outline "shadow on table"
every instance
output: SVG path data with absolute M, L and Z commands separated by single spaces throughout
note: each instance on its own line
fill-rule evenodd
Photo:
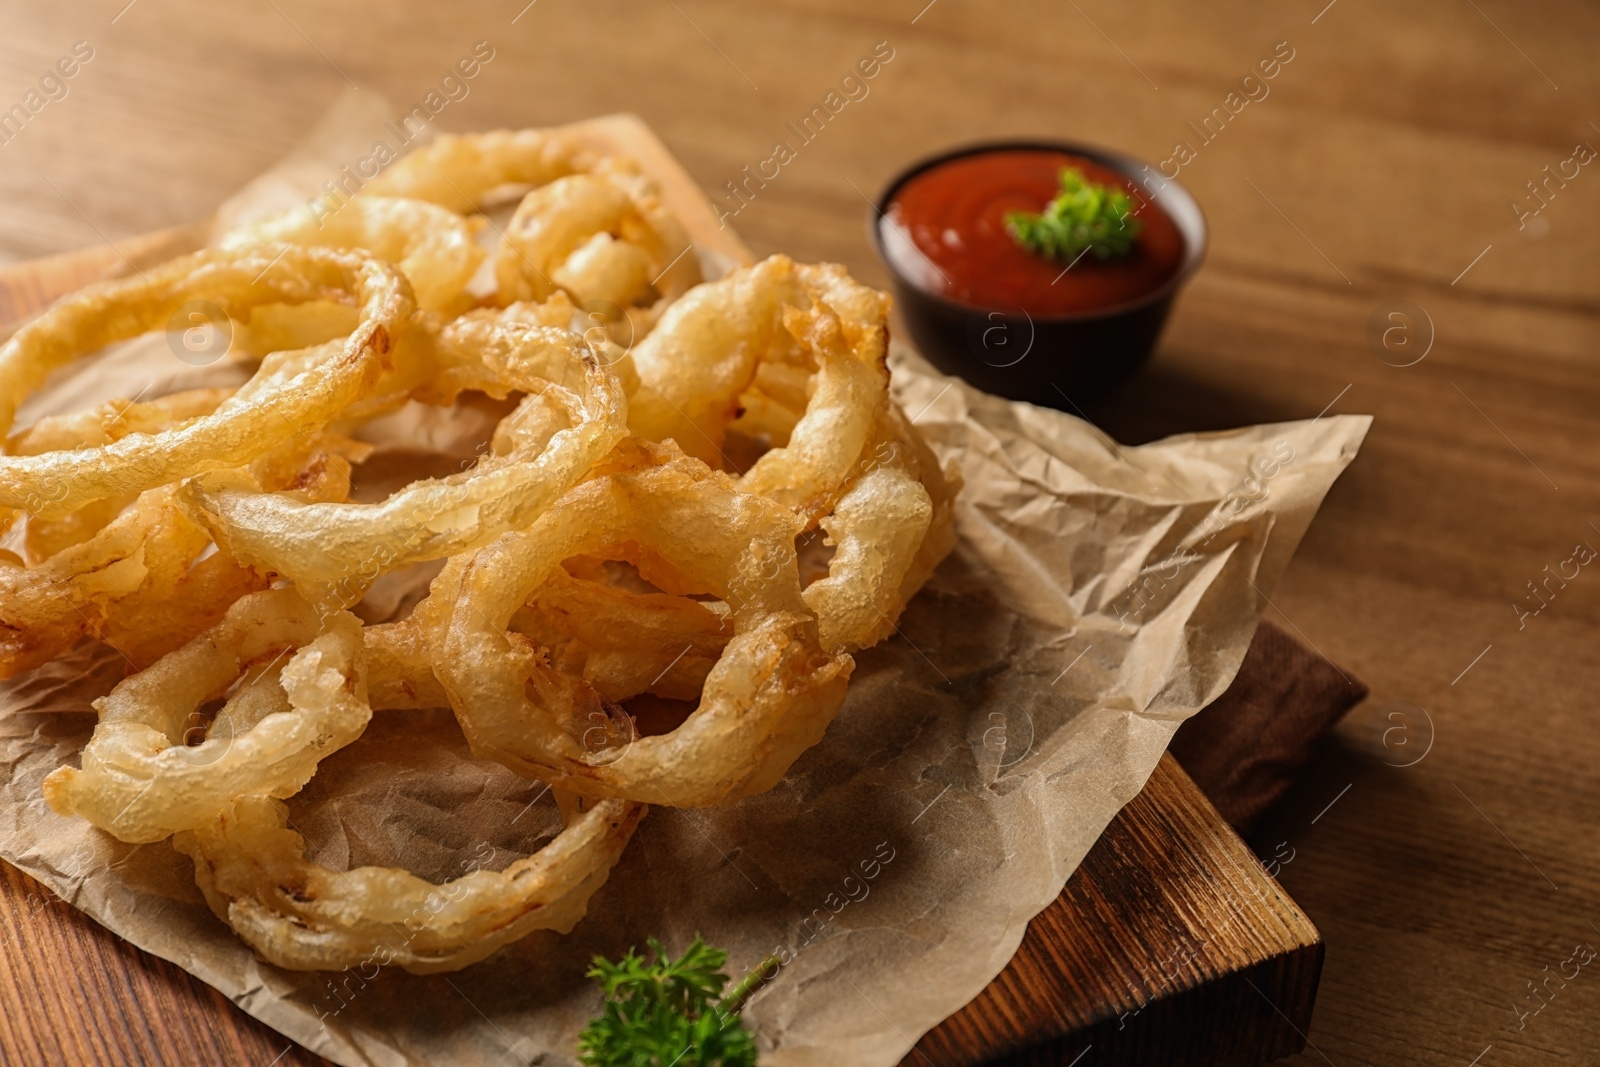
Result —
M 1150 366 L 1103 397 L 1084 402 L 1080 413 L 1124 444 L 1141 444 L 1178 433 L 1223 430 L 1254 424 L 1289 421 L 1305 415 L 1263 395 L 1234 388 L 1222 388 L 1158 357 Z

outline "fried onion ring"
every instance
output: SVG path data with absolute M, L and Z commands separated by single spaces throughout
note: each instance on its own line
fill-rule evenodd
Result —
M 955 501 L 962 484 L 960 473 L 954 465 L 944 466 L 922 436 L 897 405 L 890 403 L 879 428 L 872 455 L 888 465 L 904 468 L 927 492 L 931 509 L 929 525 L 915 556 L 900 581 L 899 605 L 902 609 L 931 577 L 938 566 L 952 551 L 957 541 Z M 899 616 L 897 608 L 892 611 L 891 622 Z
M 893 629 L 905 607 L 955 545 L 954 500 L 961 481 L 953 468 L 947 471 L 896 405 L 890 402 L 882 409 L 874 434 L 844 484 L 848 487 L 831 512 L 819 521 L 827 543 L 835 548 L 826 576 L 805 586 L 805 602 L 817 612 L 824 648 L 851 651 L 882 641 Z
M 134 433 L 106 445 L 25 456 L 0 456 L 0 507 L 23 508 L 36 515 L 59 517 L 103 497 L 150 489 L 200 472 L 238 466 L 291 437 L 314 433 L 375 387 L 391 365 L 392 336 L 409 322 L 414 306 L 409 285 L 395 267 L 360 253 L 289 246 L 277 261 L 263 250 L 204 251 L 183 257 L 134 277 L 90 286 L 23 326 L 0 350 L 0 431 L 9 429 L 19 403 L 53 370 L 107 344 L 164 327 L 173 311 L 192 298 L 212 299 L 235 317 L 260 304 L 331 299 L 362 304 L 363 319 L 337 351 L 264 388 L 247 386 L 213 412 L 152 434 Z
M 143 671 L 128 678 L 94 704 L 101 718 L 82 756 L 82 769 L 63 767 L 46 777 L 43 794 L 57 813 L 79 815 L 126 843 L 158 841 L 174 832 L 201 826 L 219 816 L 237 797 L 261 794 L 290 797 L 310 779 L 321 759 L 358 737 L 372 714 L 366 699 L 364 654 L 359 620 L 344 612 L 324 619 L 290 590 L 255 593 L 236 602 L 221 623 Z M 199 706 L 226 693 L 241 675 L 262 662 L 270 667 L 294 648 L 278 679 L 286 702 L 270 701 L 247 687 L 260 718 L 243 709 L 221 713 L 221 723 L 245 727 L 242 732 L 220 731 L 214 722 L 197 746 L 185 742 L 199 727 Z
M 709 672 L 721 655 L 734 630 L 727 615 L 690 598 L 660 593 L 639 593 L 573 577 L 560 569 L 514 616 L 510 627 L 550 650 L 551 666 L 582 677 L 604 701 L 619 702 L 644 692 L 669 699 L 690 700 L 699 698 Z
M 282 244 L 363 250 L 380 259 L 395 262 L 411 283 L 419 306 L 435 311 L 457 303 L 485 254 L 475 239 L 473 226 L 459 214 L 423 200 L 363 195 L 320 217 L 300 208 L 223 236 L 219 247 L 236 250 L 261 243 L 276 251 Z
M 212 542 L 210 532 L 188 519 L 175 501 L 176 485 L 143 492 L 127 509 L 84 540 L 62 548 L 31 568 L 0 559 L 0 678 L 12 676 L 61 655 L 86 634 L 99 637 L 122 654 L 134 668 L 143 668 L 218 621 L 237 598 L 266 586 L 268 580 L 224 552 L 206 553 Z M 291 441 L 251 464 L 252 477 L 269 488 L 288 490 L 307 500 L 344 499 L 349 487 L 350 460 L 364 458 L 368 447 L 323 433 L 308 441 Z
M 191 418 L 209 414 L 232 394 L 232 389 L 211 388 L 186 391 L 142 403 L 119 399 L 82 412 L 42 418 L 27 429 L 12 435 L 4 450 L 11 455 L 36 455 L 45 452 L 107 444 L 131 433 L 154 433 Z M 59 519 L 49 520 L 31 516 L 26 525 L 23 544 L 25 561 L 33 566 L 67 547 L 82 543 L 110 522 L 132 502 L 136 494 L 124 494 L 96 500 Z
M 855 282 L 838 265 L 796 266 L 796 277 L 812 301 L 809 309 L 787 309 L 783 324 L 813 357 L 818 367 L 805 410 L 782 444 L 763 455 L 739 481 L 739 489 L 773 498 L 802 514 L 809 526 L 832 510 L 856 469 L 857 461 L 873 436 L 874 428 L 888 406 L 887 333 L 888 297 Z
M 505 535 L 472 555 L 454 559 L 436 579 L 427 604 L 437 621 L 433 643 L 435 669 L 474 751 L 572 792 L 680 806 L 707 805 L 770 789 L 798 755 L 819 739 L 841 704 L 852 663 L 847 655 L 827 655 L 819 648 L 815 618 L 801 598 L 793 543 L 800 521 L 775 503 L 735 491 L 727 478 L 667 447 L 638 445 L 612 460 L 616 467 L 577 487 L 526 532 Z M 572 727 L 606 711 L 598 695 L 583 679 L 546 667 L 528 641 L 505 632 L 517 610 L 555 575 L 563 560 L 581 553 L 625 558 L 632 549 L 643 570 L 654 555 L 667 565 L 649 577 L 687 581 L 728 602 L 734 634 L 706 679 L 699 707 L 672 733 L 635 739 L 622 751 L 587 752 L 571 735 Z
M 750 385 L 760 359 L 776 346 L 793 342 L 783 329 L 782 307 L 797 294 L 792 263 L 786 257 L 776 256 L 717 280 L 699 285 L 668 306 L 654 330 L 632 349 L 632 358 L 642 384 L 630 398 L 630 425 L 635 435 L 653 441 L 674 440 L 684 452 L 716 467 L 722 464 L 721 446 L 726 427 L 736 417 L 739 397 Z
M 910 570 L 929 527 L 933 509 L 926 489 L 900 468 L 879 467 L 855 482 L 834 511 L 819 523 L 836 549 L 827 576 L 807 585 L 803 597 L 819 618 L 819 635 L 823 648 L 860 649 L 885 638 L 903 609 L 902 582 Z
M 568 331 L 481 316 L 461 318 L 445 328 L 439 344 L 458 364 L 473 367 L 461 380 L 502 396 L 515 389 L 532 393 L 502 424 L 496 435 L 506 451 L 481 458 L 469 471 L 410 484 L 380 503 L 306 503 L 283 494 L 265 494 L 242 472 L 214 472 L 189 480 L 179 494 L 193 517 L 210 529 L 220 545 L 245 564 L 292 579 L 303 596 L 316 605 L 336 609 L 356 602 L 377 575 L 397 567 L 473 550 L 504 531 L 525 528 L 626 436 L 626 402 L 616 380 L 600 367 L 581 339 Z M 556 429 L 551 420 L 529 414 L 553 406 L 568 424 Z
M 88 635 L 111 642 L 136 670 L 94 705 L 100 719 L 77 767 L 59 767 L 44 783 L 46 801 L 133 844 L 173 837 L 213 910 L 268 962 L 299 971 L 394 963 L 419 974 L 464 968 L 534 930 L 570 931 L 610 873 L 651 803 L 693 808 L 769 790 L 839 713 L 857 651 L 883 639 L 953 545 L 956 473 L 943 467 L 891 398 L 886 358 L 889 300 L 830 264 L 800 265 L 780 255 L 700 285 L 700 256 L 642 169 L 562 130 L 439 136 L 321 215 L 292 212 L 220 238 L 224 246 L 81 291 L 25 326 L 0 348 L 0 528 L 23 555 L 0 550 L 0 678 L 46 661 Z M 564 817 L 561 833 L 527 859 L 437 883 L 393 867 L 335 870 L 312 861 L 285 803 L 384 709 L 450 707 L 473 753 L 549 784 Z M 258 364 L 242 387 L 99 405 L 12 432 L 19 405 L 55 371 L 108 344 L 166 328 L 182 306 L 212 300 L 234 325 L 232 359 Z M 350 501 L 351 466 L 372 450 L 354 436 L 396 446 L 374 486 L 421 449 L 437 472 L 498 420 L 475 461 L 368 503 Z M 493 260 L 496 294 L 478 288 L 480 209 L 521 198 Z M 381 573 L 444 559 L 422 602 L 397 574 L 357 611 L 403 620 L 365 627 L 349 612 Z M 402 405 L 455 406 L 408 424 Z M 420 423 L 416 447 L 395 432 Z
M 909 599 L 951 547 L 949 492 L 936 461 L 915 451 L 915 433 L 889 401 L 886 361 L 888 298 L 850 279 L 838 265 L 804 266 L 777 257 L 695 290 L 671 308 L 655 332 L 633 352 L 642 383 L 632 411 L 635 431 L 649 437 L 672 436 L 704 459 L 707 445 L 720 451 L 723 433 L 759 401 L 745 427 L 781 437 L 738 481 L 739 490 L 770 498 L 797 512 L 808 530 L 820 524 L 836 551 L 828 577 L 806 588 L 805 601 L 817 613 L 823 648 L 846 651 L 871 645 L 888 634 Z M 920 483 L 928 477 L 937 481 L 932 490 Z M 946 506 L 935 509 L 935 492 Z
M 361 196 L 402 197 L 426 201 L 456 212 L 474 211 L 491 190 L 510 184 L 542 185 L 591 166 L 595 155 L 576 138 L 554 130 L 501 130 L 465 135 L 446 134 L 400 158 L 362 188 Z
M 688 253 L 692 243 L 680 222 L 662 205 L 656 185 L 631 162 L 608 158 L 592 172 L 563 177 L 527 193 L 506 228 L 494 260 L 501 303 L 546 298 L 556 286 L 569 293 L 580 306 L 607 305 L 632 313 L 636 333 L 642 337 L 664 306 L 701 281 L 698 257 Z
M 244 797 L 217 819 L 174 839 L 175 847 L 194 858 L 197 881 L 215 913 L 271 964 L 293 970 L 344 969 L 360 965 L 393 963 L 419 975 L 456 970 L 487 957 L 503 946 L 541 928 L 566 933 L 581 919 L 593 894 L 603 885 L 647 808 L 621 800 L 588 801 L 556 792 L 566 826 L 553 842 L 500 871 L 478 869 L 439 886 L 400 869 L 368 866 L 340 872 L 304 860 L 305 840 L 288 826 L 286 805 L 262 796 Z
M 724 435 L 741 413 L 742 399 L 759 383 L 778 394 L 766 414 L 783 429 L 783 443 L 762 457 L 741 483 L 743 489 L 776 498 L 803 513 L 812 525 L 838 498 L 887 401 L 887 297 L 856 283 L 838 265 L 798 266 L 785 256 L 775 256 L 716 281 L 697 286 L 668 307 L 656 329 L 631 352 L 642 384 L 631 399 L 630 424 L 637 435 L 653 440 L 674 439 L 687 453 L 719 466 Z M 792 405 L 805 409 L 795 418 Z

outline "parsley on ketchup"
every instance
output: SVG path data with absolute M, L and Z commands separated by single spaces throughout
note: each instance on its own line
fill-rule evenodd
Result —
M 1036 315 L 1075 314 L 1120 306 L 1160 287 L 1178 271 L 1185 252 L 1184 239 L 1171 218 L 1120 173 L 1088 159 L 1050 150 L 1002 149 L 953 158 L 914 175 L 896 190 L 882 221 L 884 247 L 898 268 L 925 290 L 963 304 L 1010 311 L 1019 308 Z M 1006 228 L 1006 215 L 1015 211 L 1038 213 L 1061 192 L 1060 172 L 1070 166 L 1091 182 L 1128 190 L 1141 226 L 1130 253 L 1104 260 L 1090 253 L 1068 266 L 1021 247 Z

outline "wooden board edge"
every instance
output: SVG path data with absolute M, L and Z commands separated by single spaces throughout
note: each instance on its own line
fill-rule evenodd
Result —
M 1164 756 L 1144 788 L 1112 821 L 1056 900 L 1034 919 L 1019 950 L 1001 974 L 965 1006 L 921 1038 L 901 1067 L 973 1067 L 996 1063 L 1055 1063 L 1055 1055 L 1096 1044 L 1106 1056 L 1121 1046 L 1143 1059 L 1095 1059 L 1095 1063 L 1255 1063 L 1261 1060 L 1194 1059 L 1193 1048 L 1251 1046 L 1234 1028 L 1241 1018 L 1261 1027 L 1259 1045 L 1286 1050 L 1308 1026 L 1322 964 L 1322 936 L 1169 754 Z M 1254 1012 L 1245 995 L 1266 1009 L 1268 1000 L 1283 1011 Z M 1152 1041 L 1162 1049 L 1162 1057 L 1148 1058 Z
M 1184 1067 L 1254 1067 L 1303 1051 L 1324 958 L 1324 946 L 1318 942 L 1153 1002 L 1132 1018 L 1109 1020 L 1064 1039 L 986 1063 L 986 1067 L 1145 1067 L 1180 1064 Z M 1268 989 L 1290 994 L 1292 999 L 1269 996 Z

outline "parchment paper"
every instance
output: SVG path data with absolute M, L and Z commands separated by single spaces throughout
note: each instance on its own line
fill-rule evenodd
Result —
M 184 967 L 284 1034 L 340 1064 L 574 1065 L 576 1035 L 600 1002 L 583 972 L 594 953 L 615 956 L 653 934 L 679 950 L 697 933 L 729 951 L 736 976 L 777 950 L 787 963 L 747 1010 L 771 1067 L 889 1067 L 927 1030 L 971 999 L 1010 960 L 1029 920 L 1053 899 L 1111 818 L 1141 788 L 1179 724 L 1227 688 L 1265 604 L 1329 486 L 1355 454 L 1371 419 L 1351 415 L 1176 438 L 1126 449 L 1072 416 L 995 399 L 933 373 L 913 352 L 894 351 L 895 396 L 941 455 L 958 463 L 967 482 L 958 507 L 960 545 L 883 645 L 860 654 L 846 705 L 825 737 L 771 793 L 712 811 L 654 810 L 572 935 L 536 934 L 467 971 L 423 978 L 376 966 L 338 975 L 289 973 L 260 962 L 203 904 L 187 860 L 164 843 L 132 847 L 47 808 L 39 784 L 54 767 L 75 761 L 95 722 L 88 705 L 124 673 L 118 653 L 93 644 L 0 688 L 0 854 L 121 936 Z M 543 787 L 471 757 L 448 711 L 380 713 L 360 741 L 329 758 L 290 808 L 318 860 L 331 865 L 396 864 L 441 881 L 476 866 L 501 867 L 539 847 L 559 826 Z M 146 396 L 239 375 L 237 367 L 188 368 L 158 336 L 110 352 L 27 407 L 24 419 L 161 384 Z M 391 470 L 472 451 L 483 417 L 392 425 L 375 458 Z M 413 598 L 432 571 L 424 568 L 377 589 L 363 613 L 382 618 Z

